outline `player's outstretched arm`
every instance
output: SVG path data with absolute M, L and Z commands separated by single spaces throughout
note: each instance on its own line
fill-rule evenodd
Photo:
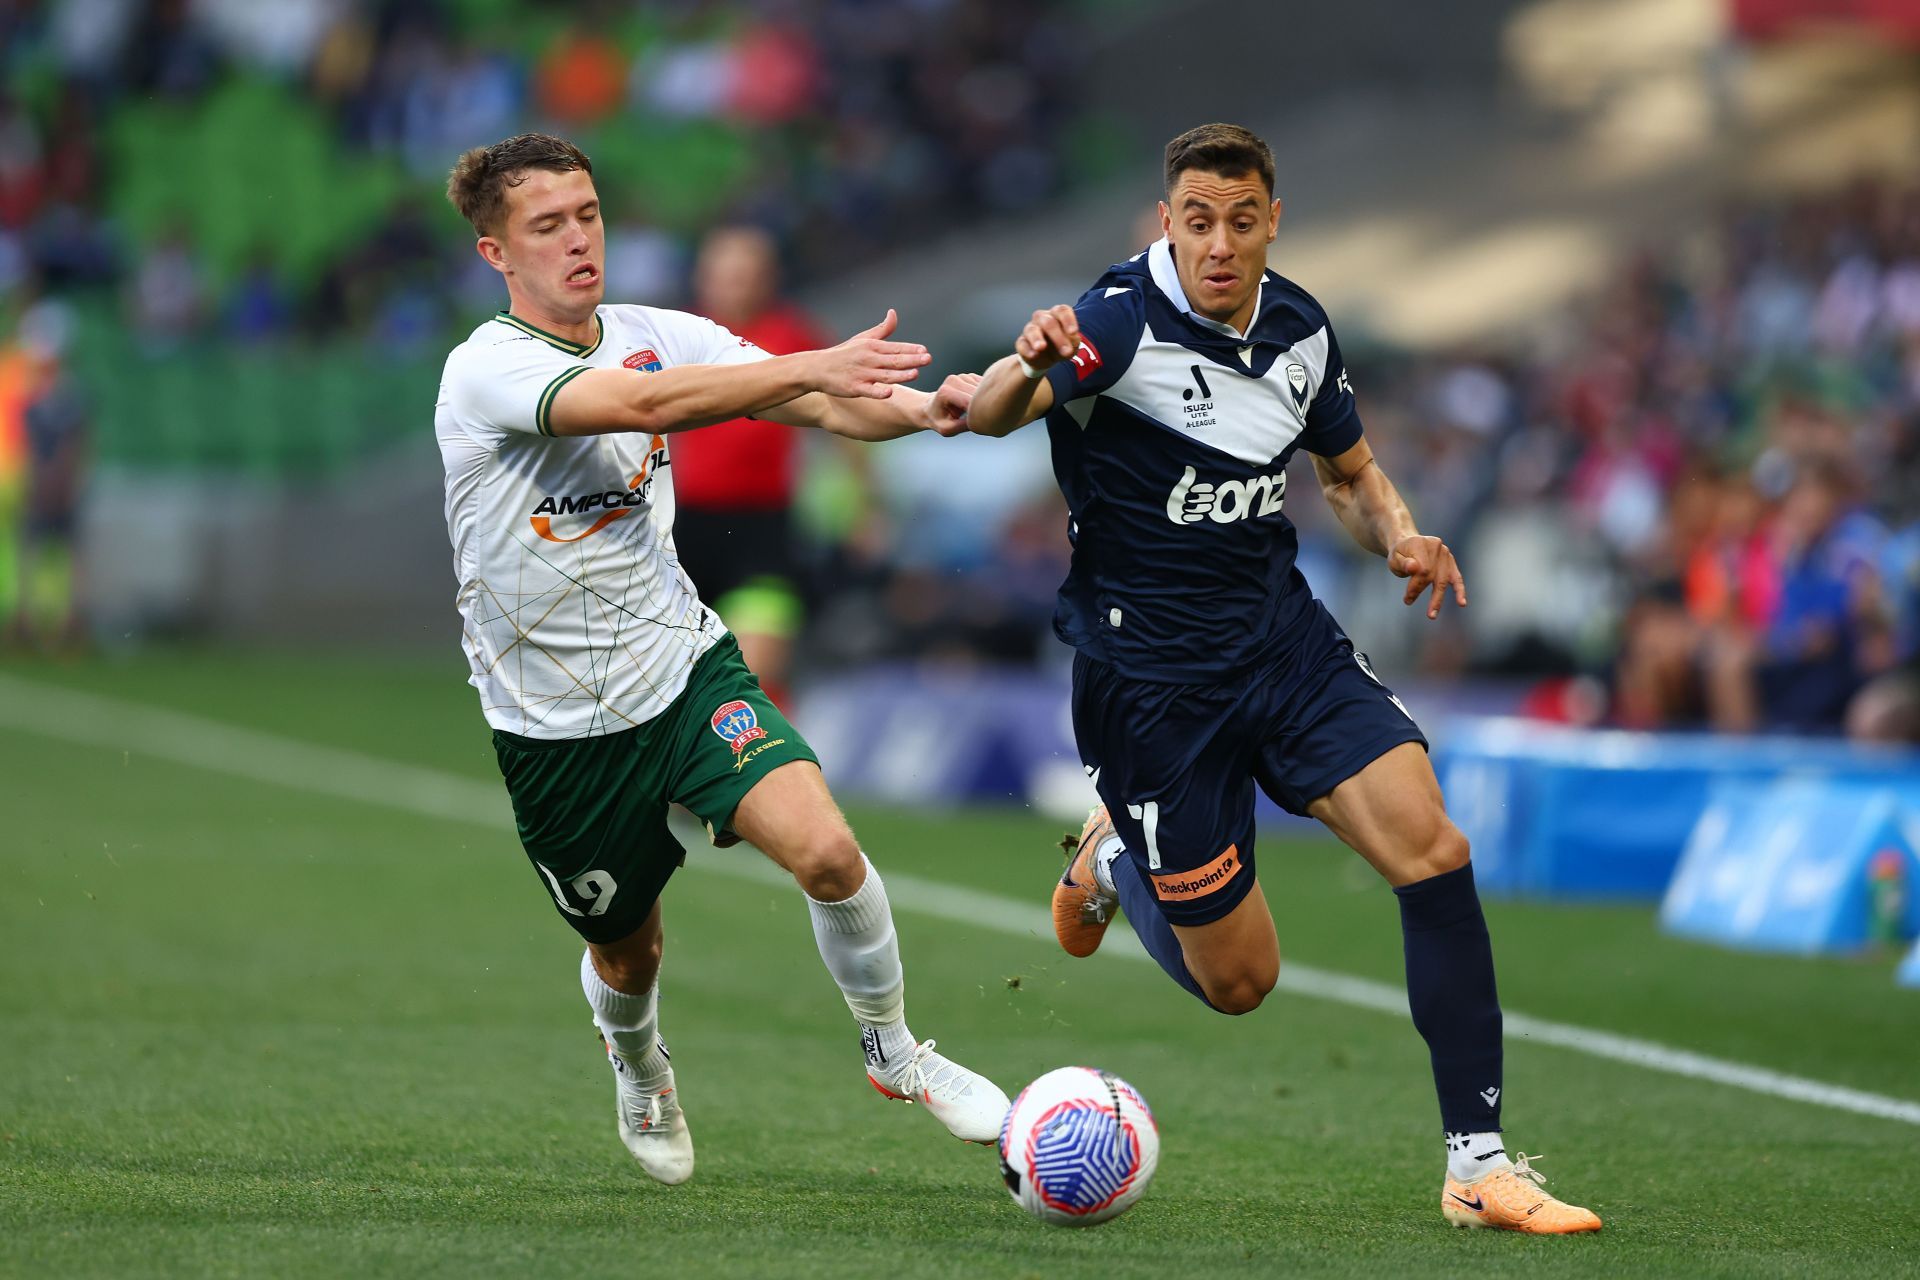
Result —
M 577 436 L 626 431 L 659 434 L 687 430 L 763 411 L 816 392 L 825 397 L 887 401 L 899 385 L 911 380 L 931 360 L 924 345 L 887 340 L 898 320 L 893 311 L 878 325 L 834 347 L 743 364 L 678 366 L 639 378 L 627 369 L 591 369 L 562 384 L 548 413 L 554 435 Z
M 1043 374 L 1054 365 L 1073 356 L 1081 341 L 1078 320 L 1072 307 L 1063 304 L 1035 312 L 1016 341 L 1014 353 L 990 366 L 974 393 L 966 414 L 964 428 L 978 434 L 1000 437 L 1044 415 L 1055 403 L 1053 391 Z M 942 433 L 957 434 L 960 427 Z
M 1402 603 L 1411 605 L 1430 585 L 1433 589 L 1426 616 L 1436 619 L 1449 586 L 1459 607 L 1468 605 L 1464 581 L 1453 553 L 1440 538 L 1420 534 L 1401 495 L 1379 465 L 1364 438 L 1344 452 L 1330 458 L 1314 456 L 1315 471 L 1328 502 L 1350 535 L 1364 548 L 1387 559 L 1391 573 L 1408 580 Z
M 821 429 L 849 439 L 871 442 L 890 440 L 930 429 L 950 434 L 962 429 L 972 386 L 979 381 L 978 375 L 952 375 L 932 394 L 896 386 L 886 398 L 833 396 L 817 391 L 763 410 L 755 416 L 789 425 Z M 886 320 L 863 336 L 887 336 L 896 317 L 891 310 Z
M 929 429 L 948 436 L 964 431 L 969 402 L 982 377 L 976 374 L 949 375 L 935 392 L 929 394 L 902 387 L 884 400 L 832 397 L 816 392 L 765 410 L 756 416 L 796 426 L 818 428 L 846 438 L 868 442 L 886 441 Z
M 928 408 L 932 395 L 899 386 L 885 399 L 847 399 L 815 391 L 755 412 L 756 417 L 793 426 L 819 429 L 851 439 L 872 442 L 891 440 L 931 428 L 932 422 Z

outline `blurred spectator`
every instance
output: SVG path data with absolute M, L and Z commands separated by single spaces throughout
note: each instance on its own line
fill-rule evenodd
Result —
M 59 65 L 74 81 L 102 93 L 111 87 L 134 31 L 139 0 L 58 0 L 50 6 L 49 38 Z
M 1753 645 L 1771 614 L 1777 590 L 1777 570 L 1770 541 L 1758 525 L 1759 504 L 1747 479 L 1697 470 L 1683 478 L 1669 497 L 1665 544 L 1645 567 L 1651 569 L 1626 613 L 1617 671 L 1617 720 L 1630 727 L 1645 728 L 1705 719 L 1724 729 L 1751 728 Z
M 143 7 L 133 24 L 134 33 L 127 45 L 130 55 L 127 71 L 132 89 L 162 97 L 188 99 L 207 91 L 217 78 L 221 62 L 219 49 L 206 29 L 195 21 L 190 0 L 154 0 Z
M 619 51 L 604 36 L 570 28 L 551 45 L 534 68 L 534 101 L 540 112 L 563 128 L 574 129 L 598 123 L 615 112 L 624 97 L 626 64 Z
M 27 496 L 20 551 L 19 632 L 41 649 L 67 648 L 81 641 L 75 549 L 76 522 L 89 451 L 86 410 L 82 394 L 62 362 L 71 338 L 71 316 L 59 304 L 50 301 L 38 303 L 21 319 L 21 346 L 28 361 L 28 387 L 25 411 Z
M 1884 599 L 1878 576 L 1878 559 L 1886 534 L 1877 519 L 1859 507 L 1852 478 L 1832 462 L 1810 459 L 1783 503 L 1775 530 L 1775 552 L 1781 575 L 1778 603 L 1759 649 L 1751 682 L 1753 704 L 1730 710 L 1725 721 L 1730 728 L 1751 728 L 1762 723 L 1793 729 L 1830 728 L 1840 724 L 1846 704 L 1867 677 L 1890 665 Z
M 25 503 L 30 478 L 27 412 L 35 391 L 35 360 L 22 337 L 17 334 L 0 346 L 0 640 L 16 640 L 21 609 Z
M 1851 480 L 1840 465 L 1824 459 L 1805 460 L 1777 514 L 1763 529 L 1758 498 L 1745 480 L 1694 479 L 1677 490 L 1673 509 L 1684 577 L 1678 599 L 1656 591 L 1643 595 L 1629 615 L 1619 673 L 1620 719 L 1644 728 L 1703 717 L 1721 731 L 1838 729 L 1849 701 L 1868 678 L 1893 664 L 1890 621 L 1879 572 L 1886 531 L 1853 497 Z
M 734 118 L 763 127 L 787 123 L 802 117 L 812 107 L 822 86 L 822 75 L 818 53 L 804 29 L 786 24 L 753 27 L 742 34 L 734 46 L 731 84 L 724 108 Z
M 182 229 L 165 234 L 138 264 L 132 283 L 129 301 L 131 326 L 139 341 L 158 349 L 183 341 L 199 328 L 205 310 L 206 296 L 201 267 Z
M 736 77 L 726 43 L 718 38 L 706 38 L 690 41 L 664 40 L 633 66 L 633 93 L 635 104 L 668 117 L 703 118 L 719 114 L 729 101 Z
M 449 287 L 463 278 L 458 267 L 444 260 L 445 243 L 435 235 L 421 202 L 408 193 L 391 204 L 385 215 L 346 256 L 328 265 L 314 291 L 310 313 L 312 326 L 322 331 L 346 330 L 361 335 L 373 348 L 394 356 L 417 354 L 441 340 L 452 310 Z M 497 308 L 501 300 L 497 279 L 490 271 L 471 286 L 474 296 Z M 461 261 L 470 273 L 479 260 L 469 249 Z
M 269 252 L 258 251 L 233 284 L 223 309 L 226 332 L 237 341 L 248 345 L 275 340 L 289 329 L 293 315 L 292 302 L 280 282 L 276 267 Z
M 675 541 L 682 563 L 705 599 L 712 603 L 734 632 L 746 659 L 777 703 L 784 700 L 792 643 L 800 622 L 792 512 L 801 453 L 795 430 L 776 422 L 740 419 L 676 436 L 672 446 L 676 515 Z M 694 275 L 695 309 L 775 356 L 831 345 L 831 340 L 802 312 L 779 298 L 779 263 L 773 237 L 756 227 L 727 227 L 712 231 L 703 242 Z
M 629 302 L 668 307 L 678 306 L 687 269 L 678 239 L 656 227 L 635 220 L 612 224 L 607 228 L 605 273 L 608 298 Z M 499 294 L 497 279 L 491 283 L 494 294 Z
M 292 76 L 304 70 L 341 9 L 346 7 L 344 0 L 273 0 L 273 4 L 262 4 L 257 0 L 193 0 L 193 18 L 228 53 L 278 76 Z
M 24 109 L 0 97 L 0 229 L 21 229 L 31 223 L 49 194 L 49 180 L 42 141 Z

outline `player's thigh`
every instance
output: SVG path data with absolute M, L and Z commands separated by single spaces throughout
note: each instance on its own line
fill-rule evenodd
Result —
M 1225 1012 L 1245 1012 L 1256 1006 L 1277 982 L 1280 959 L 1277 935 L 1269 906 L 1256 879 L 1249 873 L 1247 890 L 1236 905 L 1223 916 L 1205 924 L 1171 924 L 1189 970 L 1208 995 L 1210 1003 Z
M 1309 815 L 1314 803 L 1394 749 L 1410 743 L 1425 747 L 1425 737 L 1397 697 L 1385 686 L 1325 611 L 1320 609 L 1299 649 L 1310 657 L 1264 674 L 1256 706 L 1249 713 L 1261 722 L 1254 769 L 1259 785 L 1279 805 L 1295 815 Z
M 1256 757 L 1256 774 L 1262 788 L 1286 810 L 1319 819 L 1396 885 L 1424 878 L 1464 861 L 1464 843 L 1447 819 L 1425 750 L 1425 738 L 1405 708 L 1323 610 L 1315 621 L 1316 632 L 1302 648 L 1318 656 L 1267 683 L 1265 704 L 1260 709 L 1268 727 Z
M 827 788 L 817 764 L 796 759 L 775 768 L 749 790 L 735 809 L 731 829 L 792 874 L 807 894 L 822 901 L 842 901 L 858 890 L 865 876 L 858 844 Z
M 1391 748 L 1309 805 L 1309 813 L 1368 861 L 1391 885 L 1405 885 L 1453 870 L 1469 861 L 1468 842 L 1445 813 L 1443 798 L 1427 754 L 1419 744 L 1407 743 Z
M 684 849 L 667 828 L 666 778 L 656 769 L 649 769 L 645 727 L 623 733 L 557 741 L 535 740 L 495 731 L 495 753 L 510 796 L 522 845 L 551 900 L 568 924 L 589 944 L 614 944 L 642 930 L 672 873 L 684 861 Z
M 1205 926 L 1227 917 L 1254 887 L 1253 789 L 1246 743 L 1237 735 L 1234 691 L 1149 684 L 1115 678 L 1109 669 L 1092 664 L 1076 667 L 1075 726 L 1080 749 L 1136 873 L 1167 921 L 1177 926 Z
M 680 700 L 670 795 L 705 824 L 716 845 L 724 847 L 744 839 L 795 875 L 805 890 L 814 896 L 829 901 L 855 892 L 860 881 L 858 848 L 823 780 L 813 751 L 748 670 L 732 637 L 723 638 L 700 660 Z

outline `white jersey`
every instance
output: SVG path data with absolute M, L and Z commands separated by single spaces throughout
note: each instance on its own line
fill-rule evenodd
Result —
M 600 306 L 596 313 L 599 340 L 587 347 L 555 337 L 503 313 L 481 325 L 447 358 L 436 408 L 435 429 L 445 468 L 445 503 L 471 675 L 490 726 L 544 740 L 590 736 L 626 730 L 658 716 L 682 692 L 693 664 L 725 631 L 680 567 L 672 539 L 674 504 L 666 437 L 627 433 L 553 437 L 549 416 L 555 395 L 569 380 L 590 369 L 626 367 L 640 377 L 672 365 L 745 363 L 767 358 L 764 351 L 705 318 L 641 306 Z

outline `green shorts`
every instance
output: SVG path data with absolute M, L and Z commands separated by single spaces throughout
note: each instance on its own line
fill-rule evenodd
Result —
M 565 920 L 589 943 L 612 943 L 639 929 L 686 853 L 666 824 L 669 802 L 681 803 L 705 823 L 718 846 L 738 842 L 729 822 L 742 798 L 772 769 L 794 760 L 818 762 L 812 750 L 762 690 L 731 635 L 724 636 L 695 663 L 686 688 L 660 716 L 630 730 L 585 738 L 541 740 L 495 730 L 492 737 L 524 848 Z

